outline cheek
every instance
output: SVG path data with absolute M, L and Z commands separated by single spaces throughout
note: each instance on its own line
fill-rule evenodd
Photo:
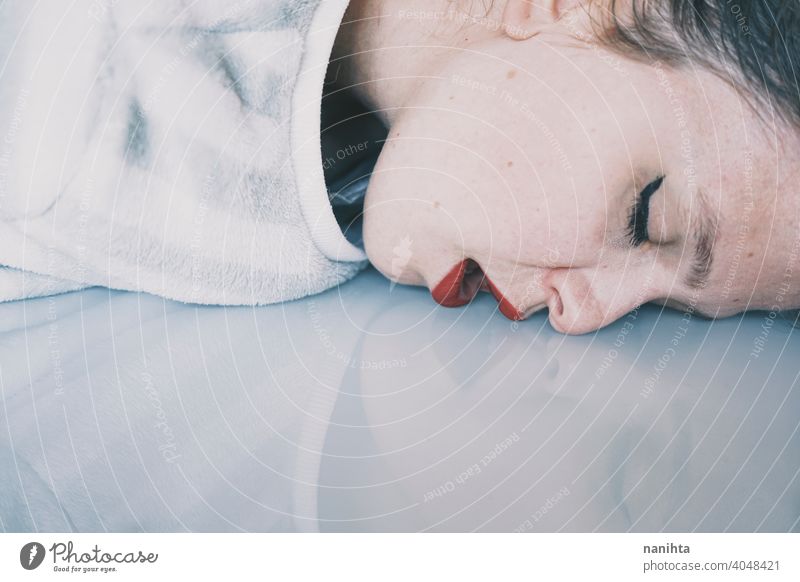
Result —
M 371 263 L 388 278 L 399 283 L 417 285 L 432 285 L 436 282 L 428 279 L 436 276 L 473 249 L 476 234 L 487 230 L 483 212 L 462 200 L 447 176 L 416 165 L 403 166 L 400 157 L 384 155 L 372 176 L 365 201 L 363 232 L 364 246 Z
M 603 208 L 591 209 L 582 216 L 577 212 L 573 202 L 564 200 L 552 202 L 547 210 L 533 214 L 534 218 L 527 222 L 524 226 L 523 248 L 533 264 L 540 267 L 568 267 L 577 268 L 592 267 L 611 258 L 614 249 L 606 248 L 613 244 Z M 622 241 L 617 241 L 618 245 L 624 245 Z

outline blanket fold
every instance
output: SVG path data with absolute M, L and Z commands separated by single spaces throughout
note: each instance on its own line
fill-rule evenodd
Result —
M 79 0 L 74 2 L 10 0 L 0 5 L 0 51 L 5 56 L 0 86 L 0 266 L 0 301 L 99 285 L 122 290 L 143 291 L 191 303 L 233 305 L 269 304 L 317 293 L 350 279 L 367 264 L 364 251 L 345 240 L 330 208 L 322 172 L 319 139 L 320 100 L 326 64 L 347 0 L 250 0 L 226 5 L 208 0 L 167 0 L 149 4 Z

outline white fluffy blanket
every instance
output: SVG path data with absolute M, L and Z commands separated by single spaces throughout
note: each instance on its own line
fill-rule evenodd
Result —
M 94 285 L 148 292 L 186 302 L 212 304 L 264 304 L 317 293 L 351 278 L 366 264 L 364 252 L 344 239 L 330 209 L 322 172 L 319 144 L 320 98 L 327 61 L 347 0 L 245 0 L 229 3 L 212 0 L 160 0 L 154 3 L 125 0 L 7 0 L 0 5 L 0 301 L 46 294 Z

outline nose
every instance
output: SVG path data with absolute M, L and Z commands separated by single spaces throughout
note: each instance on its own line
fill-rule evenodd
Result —
M 432 297 L 439 304 L 446 307 L 455 307 L 462 306 L 470 302 L 479 291 L 489 291 L 498 302 L 499 309 L 504 316 L 511 320 L 516 321 L 522 320 L 545 305 L 543 300 L 529 305 L 524 305 L 520 302 L 515 302 L 502 291 L 481 268 L 477 262 L 471 259 L 466 259 L 455 264 L 447 274 L 431 290 Z
M 609 324 L 641 305 L 659 297 L 659 283 L 653 274 L 634 269 L 629 272 L 622 283 L 617 271 L 609 269 L 605 270 L 573 268 L 559 268 L 549 271 L 542 283 L 553 289 L 553 296 L 558 300 L 551 303 L 549 317 L 551 325 L 561 333 L 576 335 L 592 332 Z

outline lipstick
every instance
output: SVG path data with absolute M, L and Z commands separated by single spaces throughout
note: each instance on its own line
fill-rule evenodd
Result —
M 445 307 L 455 307 L 462 306 L 468 303 L 473 298 L 466 294 L 463 283 L 469 261 L 464 260 L 454 266 L 448 273 L 431 291 L 432 297 L 436 302 Z
M 511 320 L 516 321 L 523 319 L 523 314 L 508 301 L 491 280 L 480 268 L 476 262 L 469 259 L 465 259 L 454 266 L 431 291 L 433 299 L 442 306 L 449 307 L 463 306 L 471 301 L 479 290 L 488 290 L 494 297 L 499 305 L 499 309 L 504 316 Z
M 511 302 L 506 299 L 503 295 L 488 277 L 486 278 L 490 291 L 497 301 L 499 306 L 499 309 L 504 316 L 513 321 L 519 321 L 523 319 L 523 315 Z

